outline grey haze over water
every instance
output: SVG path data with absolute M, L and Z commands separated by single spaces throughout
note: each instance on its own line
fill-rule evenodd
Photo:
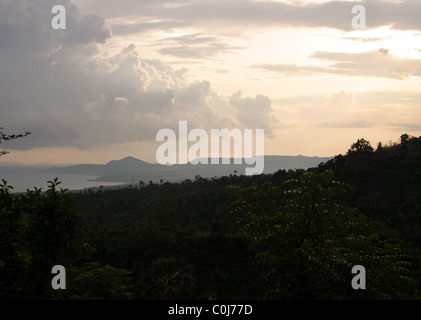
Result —
M 221 177 L 233 174 L 244 174 L 247 164 L 235 164 L 232 158 L 229 164 L 202 164 L 194 165 L 189 163 L 170 166 L 148 163 L 132 157 L 127 157 L 119 160 L 112 160 L 105 164 L 83 164 L 68 166 L 52 167 L 47 165 L 43 166 L 27 166 L 8 163 L 0 163 L 0 179 L 4 179 L 13 187 L 15 192 L 24 192 L 28 189 L 32 190 L 36 187 L 45 190 L 48 186 L 48 181 L 57 177 L 62 183 L 59 187 L 66 188 L 70 190 L 82 190 L 86 188 L 105 186 L 113 186 L 127 184 L 136 184 L 140 181 L 146 182 L 150 181 L 157 182 L 167 181 L 172 182 L 180 182 L 185 179 L 193 180 L 198 176 L 205 178 Z M 285 170 L 304 169 L 315 167 L 321 163 L 330 160 L 330 157 L 309 157 L 301 155 L 297 156 L 264 156 L 264 174 L 271 174 L 281 169 Z
M 42 171 L 52 166 L 29 166 L 7 165 L 0 165 L 0 179 L 4 179 L 8 182 L 7 184 L 14 187 L 13 192 L 24 192 L 28 189 L 33 190 L 35 186 L 42 189 L 44 191 L 47 189 L 48 185 L 47 181 L 52 180 L 56 177 L 58 177 L 61 183 L 59 187 L 71 190 L 81 190 L 85 188 L 104 186 L 112 186 L 122 184 L 117 182 L 89 181 L 87 180 L 94 180 L 98 177 L 92 175 L 72 174 L 58 174 L 43 172 Z

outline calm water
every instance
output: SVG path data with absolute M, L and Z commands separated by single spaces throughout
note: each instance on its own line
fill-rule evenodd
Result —
M 120 185 L 122 183 L 108 182 L 103 182 L 87 181 L 88 179 L 92 180 L 96 178 L 95 176 L 64 174 L 56 175 L 58 174 L 46 173 L 40 171 L 47 168 L 45 167 L 28 167 L 6 166 L 0 166 L 0 180 L 5 179 L 8 183 L 8 185 L 14 186 L 14 192 L 24 192 L 28 189 L 33 190 L 35 186 L 41 188 L 45 191 L 47 189 L 48 185 L 47 181 L 52 180 L 57 176 L 61 182 L 59 187 L 71 190 L 80 190 L 91 187 L 108 186 Z

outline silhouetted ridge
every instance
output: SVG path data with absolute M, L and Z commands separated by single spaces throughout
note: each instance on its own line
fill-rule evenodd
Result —
M 113 160 L 104 165 L 84 164 L 61 168 L 52 168 L 45 171 L 60 174 L 85 174 L 100 177 L 98 180 L 107 181 L 115 181 L 131 183 L 133 181 L 146 180 L 159 181 L 162 179 L 166 181 L 176 182 L 180 182 L 185 179 L 193 179 L 198 175 L 204 178 L 227 176 L 234 173 L 241 175 L 245 174 L 245 168 L 249 167 L 253 167 L 257 164 L 248 164 L 244 161 L 240 164 L 235 164 L 234 159 L 230 159 L 230 164 L 222 164 L 222 158 L 219 159 L 219 164 L 213 164 L 209 158 L 207 164 L 193 164 L 189 163 L 185 164 L 165 165 L 149 163 L 129 156 L 119 160 Z M 301 155 L 299 156 L 264 156 L 264 173 L 267 174 L 273 173 L 280 169 L 290 170 L 291 169 L 307 169 L 318 165 L 323 162 L 330 160 L 332 157 L 306 157 Z

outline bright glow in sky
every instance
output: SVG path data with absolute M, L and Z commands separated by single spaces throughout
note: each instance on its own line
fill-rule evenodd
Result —
M 265 154 L 284 155 L 333 156 L 346 151 L 358 138 L 366 138 L 375 147 L 378 142 L 397 141 L 403 132 L 415 136 L 421 135 L 421 2 L 417 0 L 388 1 L 382 0 L 346 1 L 192 0 L 188 1 L 112 0 L 3 0 L 0 12 L 0 124 L 7 133 L 31 132 L 30 137 L 2 144 L 1 147 L 12 151 L 1 161 L 31 163 L 104 163 L 130 155 L 151 162 L 156 162 L 155 153 L 159 143 L 155 141 L 156 133 L 163 128 L 177 128 L 179 120 L 188 120 L 189 129 L 202 128 L 210 132 L 211 128 L 265 129 Z M 53 30 L 51 7 L 60 3 L 66 8 L 67 30 Z M 351 26 L 353 5 L 364 5 L 367 13 L 365 30 L 354 30 Z

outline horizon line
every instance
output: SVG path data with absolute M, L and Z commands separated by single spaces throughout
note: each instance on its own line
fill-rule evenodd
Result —
M 132 158 L 136 160 L 144 162 L 148 164 L 157 165 L 162 165 L 156 162 L 149 162 L 138 158 L 133 156 L 128 156 L 118 159 L 113 159 L 108 161 L 104 163 L 34 163 L 12 162 L 4 162 L 0 161 L 0 167 L 5 166 L 20 166 L 24 167 L 35 166 L 66 166 L 87 165 L 105 165 L 113 161 L 120 161 L 128 158 Z M 188 162 L 184 163 L 178 163 L 171 165 L 163 165 L 166 166 L 192 164 L 191 161 L 196 161 L 202 159 L 220 159 L 220 160 L 224 159 L 228 159 L 232 160 L 237 159 L 250 159 L 258 157 L 296 157 L 319 158 L 334 158 L 334 156 L 308 156 L 300 154 L 296 155 L 286 155 L 266 154 L 264 155 L 258 155 L 246 158 L 244 157 L 241 158 L 237 157 L 200 157 Z

